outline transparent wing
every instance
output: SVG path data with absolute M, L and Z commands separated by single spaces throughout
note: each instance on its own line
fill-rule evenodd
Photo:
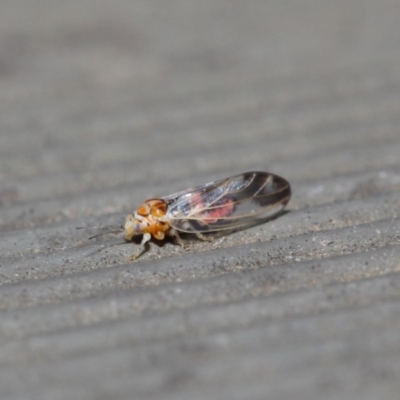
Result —
M 183 191 L 164 198 L 168 204 L 168 210 L 166 216 L 171 227 L 184 232 L 209 232 L 236 228 L 255 223 L 268 219 L 280 212 L 289 201 L 291 192 L 289 183 L 284 179 L 276 175 L 265 172 L 248 172 L 242 174 Z

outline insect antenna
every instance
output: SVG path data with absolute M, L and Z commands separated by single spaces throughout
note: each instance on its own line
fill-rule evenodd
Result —
M 126 241 L 122 242 L 120 242 L 108 245 L 95 250 L 86 255 L 85 257 L 91 256 L 106 249 L 110 247 L 114 247 L 114 246 L 126 244 Z
M 76 227 L 76 229 L 106 229 L 104 228 L 112 229 L 105 232 L 102 232 L 98 234 L 92 236 L 87 239 L 90 240 L 103 235 L 110 234 L 114 234 L 122 232 L 124 229 L 124 228 L 121 224 L 121 226 L 115 226 L 95 227 Z
M 110 234 L 114 234 L 119 233 L 123 230 L 120 229 L 118 230 L 114 230 L 101 233 L 95 235 L 88 238 L 88 240 L 90 240 L 98 237 L 103 235 Z

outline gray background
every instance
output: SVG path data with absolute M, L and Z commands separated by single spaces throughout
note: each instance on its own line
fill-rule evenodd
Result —
M 400 394 L 400 2 L 396 0 L 327 0 L 283 1 L 193 0 L 99 1 L 3 0 L 0 7 L 0 382 L 1 399 L 228 399 L 394 399 Z M 121 237 L 109 235 L 88 241 L 97 230 L 75 230 L 77 226 L 117 225 L 146 198 L 160 196 L 248 170 L 268 170 L 289 179 L 294 193 L 286 214 L 274 221 L 205 243 L 187 237 L 188 251 L 168 242 L 162 246 L 152 243 L 152 250 L 135 263 L 126 260 L 138 247 L 135 243 L 108 247 L 121 241 Z

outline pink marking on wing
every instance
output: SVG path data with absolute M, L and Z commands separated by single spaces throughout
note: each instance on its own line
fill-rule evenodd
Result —
M 219 205 L 217 205 L 217 208 L 209 210 L 209 211 L 206 210 L 202 215 L 202 221 L 203 221 L 209 224 L 215 223 L 215 222 L 228 216 L 234 211 L 234 204 L 232 200 L 227 199 L 225 204 Z

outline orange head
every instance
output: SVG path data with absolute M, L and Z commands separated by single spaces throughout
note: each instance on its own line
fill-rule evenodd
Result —
M 125 241 L 131 241 L 134 236 L 149 233 L 158 238 L 162 239 L 164 236 L 163 232 L 169 229 L 168 224 L 159 220 L 166 214 L 167 208 L 167 202 L 161 199 L 148 199 L 134 213 L 127 216 L 124 227 L 125 231 Z

